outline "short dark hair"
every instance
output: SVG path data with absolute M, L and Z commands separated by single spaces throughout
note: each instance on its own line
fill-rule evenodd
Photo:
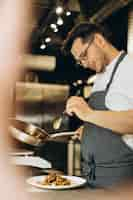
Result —
M 73 43 L 76 38 L 81 38 L 83 42 L 83 43 L 87 41 L 90 37 L 96 33 L 100 33 L 104 38 L 108 40 L 108 34 L 104 28 L 99 25 L 85 22 L 83 23 L 81 23 L 77 25 L 69 32 L 67 37 L 66 40 L 64 40 L 62 48 L 62 52 L 65 54 L 69 54 L 72 47 Z

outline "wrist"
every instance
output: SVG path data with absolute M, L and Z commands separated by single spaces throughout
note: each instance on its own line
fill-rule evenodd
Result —
M 85 121 L 86 122 L 90 122 L 92 117 L 93 116 L 95 111 L 93 109 L 89 109 L 89 110 L 86 114 L 84 122 Z

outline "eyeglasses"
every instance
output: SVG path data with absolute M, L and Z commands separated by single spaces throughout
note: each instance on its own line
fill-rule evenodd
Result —
M 81 52 L 78 58 L 77 60 L 76 58 L 76 65 L 82 65 L 83 60 L 85 60 L 86 59 L 88 50 L 93 40 L 93 38 L 90 39 L 92 40 L 89 40 L 87 47 Z

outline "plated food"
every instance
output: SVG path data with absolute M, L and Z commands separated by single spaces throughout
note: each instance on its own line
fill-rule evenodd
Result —
M 84 186 L 86 184 L 86 180 L 80 177 L 75 176 L 71 176 L 65 175 L 67 176 L 55 174 L 50 174 L 48 175 L 34 176 L 27 179 L 27 183 L 31 186 L 32 186 L 43 189 L 50 190 L 61 190 L 72 189 Z
M 64 177 L 56 174 L 57 173 L 52 173 L 50 174 L 46 177 L 44 179 L 41 183 L 41 184 L 46 185 L 53 185 L 58 186 L 71 185 L 71 181 Z

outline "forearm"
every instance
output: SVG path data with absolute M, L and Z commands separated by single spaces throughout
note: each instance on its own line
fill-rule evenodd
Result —
M 118 133 L 119 134 L 133 134 L 133 110 L 127 111 L 97 111 L 93 110 L 92 112 L 87 115 L 86 121 L 102 127 L 110 129 Z

